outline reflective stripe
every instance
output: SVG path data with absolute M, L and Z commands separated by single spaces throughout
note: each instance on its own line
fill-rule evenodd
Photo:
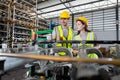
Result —
M 94 32 L 89 32 L 87 36 L 87 40 L 94 40 Z M 95 45 L 91 44 L 86 44 L 88 48 L 89 47 L 93 47 Z
M 94 32 L 89 32 L 87 36 L 88 39 L 86 40 L 94 40 Z
M 94 32 L 88 33 L 90 34 L 89 37 L 90 35 L 90 40 L 92 40 L 92 33 Z
M 94 32 L 88 32 L 87 39 L 88 40 L 94 40 Z

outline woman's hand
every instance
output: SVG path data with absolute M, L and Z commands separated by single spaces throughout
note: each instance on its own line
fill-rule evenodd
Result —
M 78 49 L 73 49 L 72 54 L 73 52 L 73 56 L 77 56 L 78 52 L 79 53 Z

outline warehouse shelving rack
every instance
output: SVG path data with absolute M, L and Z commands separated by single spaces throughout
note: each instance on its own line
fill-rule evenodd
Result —
M 10 12 L 9 9 L 10 5 L 8 0 L 0 0 L 0 48 L 2 45 L 3 40 L 8 40 L 9 38 L 9 16 L 10 18 L 9 13 Z
M 21 44 L 26 45 L 26 43 L 30 41 L 30 35 L 31 29 L 37 26 L 37 18 L 38 20 L 37 13 L 37 0 L 30 0 L 32 1 L 28 0 L 12 0 L 11 2 L 10 13 L 11 19 L 10 19 L 12 23 L 11 24 L 11 38 L 12 40 L 11 47 L 15 47 L 17 43 L 18 44 Z
M 39 29 L 37 30 L 41 30 L 41 29 L 45 30 L 49 28 L 49 26 L 46 20 L 38 18 L 38 23 Z
M 26 46 L 26 43 L 30 41 L 31 36 L 31 32 L 32 30 L 36 31 L 40 30 L 44 30 L 48 29 L 47 21 L 46 21 L 43 19 L 38 18 L 37 9 L 37 0 L 0 0 L 0 34 L 1 32 L 0 37 L 0 42 L 3 42 L 1 41 L 3 40 L 7 40 L 11 41 L 9 43 L 9 47 L 13 47 L 12 48 L 17 46 L 17 44 L 23 44 L 21 45 Z M 1 43 L 0 43 L 1 46 L 2 43 Z

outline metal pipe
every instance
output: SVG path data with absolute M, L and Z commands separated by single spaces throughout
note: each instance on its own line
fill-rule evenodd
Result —
M 118 0 L 116 2 L 116 40 L 119 41 L 119 9 Z
M 70 15 L 72 16 L 72 29 L 74 29 L 74 14 Z
M 89 63 L 93 63 L 106 64 L 110 64 L 120 66 L 120 59 L 105 58 L 103 59 L 96 59 L 82 58 L 75 58 L 67 57 L 53 56 L 37 55 L 29 54 L 18 54 L 10 53 L 12 54 L 8 53 L 3 53 L 5 54 L 1 53 L 0 52 L 0 56 L 5 56 L 9 57 L 22 58 L 29 59 L 42 60 L 50 60 L 54 61 L 67 62 L 78 62 Z
M 62 0 L 59 1 L 71 12 L 72 15 L 72 11 L 65 5 L 65 2 L 64 4 Z

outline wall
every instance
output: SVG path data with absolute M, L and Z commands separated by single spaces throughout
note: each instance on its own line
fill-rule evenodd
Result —
M 116 31 L 99 31 L 94 33 L 97 35 L 97 39 L 100 40 L 116 40 Z M 106 47 L 116 45 L 114 44 L 98 44 L 102 47 Z M 120 34 L 119 36 L 119 41 L 120 39 Z

